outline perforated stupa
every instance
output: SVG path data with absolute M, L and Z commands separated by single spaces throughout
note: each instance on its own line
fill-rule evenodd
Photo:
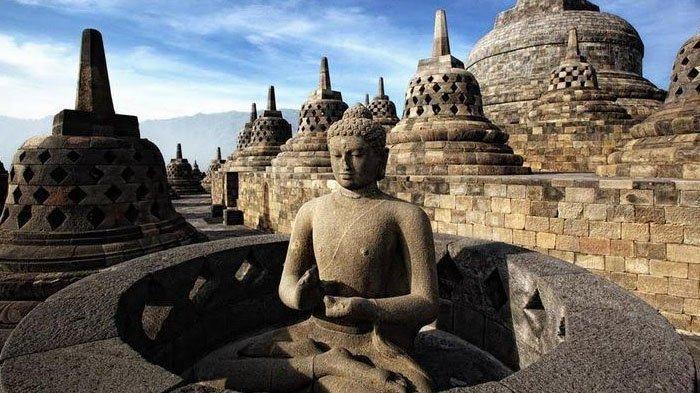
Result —
M 171 159 L 167 167 L 167 176 L 168 182 L 174 191 L 179 195 L 187 195 L 200 194 L 205 192 L 200 183 L 202 179 L 201 176 L 201 172 L 197 169 L 198 174 L 194 172 L 193 168 L 187 159 L 183 157 L 181 144 L 177 143 L 176 158 Z
M 366 105 L 372 114 L 373 120 L 379 123 L 387 129 L 387 131 L 397 124 L 399 121 L 397 114 L 395 105 L 385 93 L 383 77 L 379 77 L 377 94 L 372 101 L 367 103 Z

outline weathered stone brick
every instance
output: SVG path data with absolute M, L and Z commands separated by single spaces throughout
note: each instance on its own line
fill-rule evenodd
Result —
M 681 191 L 680 205 L 683 206 L 696 207 L 700 207 L 700 191 L 688 190 Z
M 684 299 L 679 297 L 660 294 L 655 294 L 656 306 L 659 310 L 668 312 L 677 313 L 683 313 L 684 309 Z
M 624 288 L 628 290 L 637 290 L 638 276 L 635 274 L 620 272 L 611 272 L 610 277 L 611 281 L 612 281 Z
M 511 202 L 511 213 L 522 214 L 530 215 L 530 201 L 525 199 L 512 199 Z
M 484 195 L 490 197 L 507 197 L 507 185 L 503 184 L 484 184 Z
M 583 237 L 579 241 L 580 252 L 585 254 L 604 255 L 610 255 L 610 239 Z
M 688 207 L 665 207 L 665 213 L 666 223 L 672 224 L 676 224 L 692 226 L 697 226 L 700 221 L 700 209 L 696 208 Z
M 584 268 L 589 269 L 601 270 L 605 270 L 605 257 L 597 255 L 576 254 L 576 260 L 575 264 Z
M 641 242 L 635 242 L 635 250 L 636 256 L 644 258 L 657 259 L 666 259 L 666 244 L 653 243 Z
M 654 197 L 652 190 L 628 190 L 620 192 L 620 204 L 646 205 L 653 205 Z
M 683 308 L 683 312 L 690 315 L 695 316 L 700 316 L 700 299 L 684 299 Z
M 649 274 L 649 260 L 641 258 L 625 258 L 625 271 L 636 274 Z
M 668 293 L 671 295 L 678 296 L 686 298 L 696 298 L 700 297 L 700 280 L 694 279 L 684 279 L 671 277 L 669 280 L 669 284 Z
M 610 247 L 610 254 L 614 256 L 631 257 L 635 256 L 634 242 L 630 240 L 611 240 Z
M 696 245 L 700 245 L 700 225 L 689 227 L 685 227 L 684 230 L 684 240 L 683 238 L 684 243 L 689 244 Z
M 436 208 L 435 211 L 435 220 L 439 222 L 443 222 L 447 223 L 451 222 L 451 210 L 447 209 L 440 208 Z
M 635 213 L 634 206 L 630 205 L 615 205 L 613 206 L 609 206 L 607 212 L 607 221 L 614 222 L 635 222 Z
M 650 226 L 650 241 L 658 243 L 682 243 L 684 239 L 684 227 L 680 225 L 670 224 L 659 224 L 651 223 Z
M 558 213 L 558 203 L 554 202 L 540 201 L 532 201 L 530 204 L 530 213 L 532 216 L 549 217 L 557 217 Z
M 507 188 L 507 197 L 510 198 L 523 198 L 521 199 L 527 198 L 528 192 L 528 187 L 524 185 L 508 185 Z
M 494 197 L 491 201 L 491 212 L 506 213 L 510 213 L 511 211 L 510 199 L 506 198 Z
M 691 317 L 690 315 L 674 313 L 664 312 L 666 311 L 660 311 L 661 315 L 665 317 L 671 324 L 674 328 L 682 330 L 688 331 L 690 327 Z
M 593 203 L 596 198 L 596 190 L 593 188 L 588 188 L 568 187 L 565 191 L 565 200 L 568 202 Z
M 667 244 L 667 258 L 672 261 L 683 262 L 695 264 L 700 264 L 700 246 L 677 244 Z
M 567 219 L 577 219 L 582 217 L 583 211 L 583 203 L 559 202 L 558 207 L 558 217 Z
M 664 277 L 657 277 L 646 275 L 638 275 L 637 288 L 638 290 L 643 292 L 656 294 L 657 293 L 661 294 L 665 294 L 669 293 L 669 279 Z
M 625 272 L 625 261 L 624 257 L 612 256 L 605 256 L 605 270 L 613 272 Z M 635 282 L 636 284 L 636 277 Z
M 522 230 L 513 230 L 513 240 L 514 244 L 521 245 L 527 247 L 532 247 L 536 246 L 536 232 L 532 231 Z
M 550 256 L 560 259 L 567 262 L 574 263 L 575 261 L 575 252 L 556 250 L 557 249 L 553 249 L 548 251 Z
M 593 221 L 589 223 L 589 235 L 592 237 L 600 237 L 612 239 L 620 239 L 621 233 L 621 224 L 619 223 L 611 222 Z
M 564 229 L 563 233 L 567 235 L 578 236 L 588 236 L 589 230 L 589 224 L 587 220 L 583 220 L 567 219 L 564 223 Z
M 537 232 L 537 247 L 545 249 L 551 249 L 555 248 L 557 235 L 546 232 Z
M 549 231 L 556 234 L 562 234 L 563 232 L 564 224 L 565 220 L 560 218 L 550 218 L 549 221 L 550 224 Z
M 547 231 L 549 228 L 549 218 L 545 217 L 526 216 L 525 229 L 527 230 L 539 232 Z
M 579 252 L 579 238 L 574 236 L 562 235 L 556 237 L 556 250 L 570 251 Z
M 688 264 L 679 262 L 672 262 L 660 260 L 649 260 L 649 271 L 651 275 L 661 277 L 665 277 L 688 278 Z
M 586 204 L 584 208 L 584 212 L 583 217 L 586 219 L 593 221 L 603 221 L 607 218 L 608 205 L 604 204 Z
M 626 240 L 645 241 L 649 241 L 649 224 L 639 223 L 621 223 L 621 238 Z
M 493 228 L 493 240 L 507 243 L 512 244 L 513 238 L 512 234 L 513 230 L 512 229 L 504 228 Z
M 505 227 L 513 229 L 525 229 L 525 214 L 506 214 L 504 218 L 505 222 Z
M 640 223 L 665 223 L 665 212 L 663 208 L 656 207 L 650 206 L 635 206 L 635 222 Z

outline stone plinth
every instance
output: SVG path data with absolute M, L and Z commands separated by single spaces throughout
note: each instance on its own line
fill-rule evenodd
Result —
M 664 92 L 642 77 L 642 64 L 644 46 L 637 31 L 628 22 L 614 15 L 598 11 L 599 7 L 588 1 L 554 0 L 518 0 L 515 6 L 499 15 L 493 29 L 474 46 L 467 62 L 467 70 L 473 73 L 482 85 L 484 109 L 488 117 L 499 125 L 519 123 L 537 99 L 547 90 L 549 73 L 559 64 L 565 53 L 568 32 L 575 27 L 578 31 L 582 52 L 597 69 L 601 89 L 614 95 L 619 103 L 638 121 L 650 114 L 664 100 Z
M 420 60 L 416 74 L 411 80 L 407 90 L 403 119 L 387 134 L 387 143 L 390 147 L 390 152 L 387 173 L 396 174 L 446 175 L 464 174 L 529 174 L 529 168 L 523 167 L 523 158 L 514 154 L 507 144 L 508 136 L 484 116 L 479 84 L 472 74 L 464 69 L 463 63 L 451 55 L 444 11 L 437 11 L 433 52 L 432 58 Z
M 332 90 L 327 58 L 323 56 L 321 63 L 318 88 L 314 91 L 302 105 L 299 115 L 299 124 L 297 135 L 285 143 L 281 148 L 281 152 L 278 157 L 273 160 L 271 171 L 278 172 L 325 173 L 331 172 L 330 161 L 326 139 L 326 131 L 332 124 L 340 119 L 348 106 L 343 100 L 340 92 Z
M 662 107 L 641 123 L 633 127 L 630 132 L 633 139 L 621 146 L 619 151 L 612 153 L 607 160 L 608 165 L 599 167 L 598 174 L 606 176 L 656 177 L 668 177 L 700 180 L 700 33 L 688 40 L 682 47 L 679 52 L 673 68 L 668 97 Z
M 195 174 L 192 167 L 187 159 L 183 158 L 181 144 L 177 143 L 177 148 L 176 157 L 171 160 L 167 167 L 167 176 L 168 182 L 177 195 L 188 195 L 201 194 L 205 192 L 201 185 L 201 171 L 199 174 Z
M 157 146 L 146 139 L 141 139 L 136 117 L 115 114 L 111 98 L 102 38 L 96 30 L 88 29 L 83 32 L 76 110 L 64 110 L 55 116 L 52 135 L 32 137 L 19 147 L 10 168 L 8 194 L 0 221 L 0 264 L 4 273 L 0 275 L 0 300 L 3 310 L 0 314 L 0 328 L 9 329 L 35 304 L 61 288 L 97 270 L 151 252 L 198 241 L 201 237 L 173 208 L 168 192 L 163 158 Z
M 548 90 L 534 103 L 534 107 L 525 120 L 524 124 L 506 126 L 505 130 L 511 135 L 510 142 L 515 151 L 522 155 L 533 170 L 563 172 L 595 172 L 597 167 L 605 163 L 608 155 L 614 151 L 620 142 L 629 138 L 628 129 L 634 124 L 625 108 L 615 102 L 616 98 L 612 93 L 600 89 L 596 68 L 592 65 L 580 53 L 577 32 L 574 28 L 569 33 L 567 52 L 560 65 L 551 71 Z

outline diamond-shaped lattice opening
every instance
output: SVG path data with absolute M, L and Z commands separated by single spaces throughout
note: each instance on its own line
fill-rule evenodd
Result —
M 443 102 L 447 103 L 450 97 L 450 95 L 446 93 L 443 93 L 441 96 L 441 100 L 442 98 Z
M 51 155 L 48 150 L 44 150 L 43 152 L 38 155 L 38 158 L 42 164 L 45 164 L 51 157 Z
M 436 105 L 432 105 L 431 107 L 434 115 L 438 115 L 440 113 L 441 109 L 439 105 L 435 104 Z
M 133 224 L 137 221 L 139 214 L 138 210 L 132 205 L 131 203 L 125 213 L 125 218 L 130 222 Z
M 432 86 L 432 90 L 437 93 L 439 90 L 440 92 L 441 87 L 440 85 L 436 83 Z
M 450 108 L 450 111 L 455 115 L 457 114 L 459 109 L 458 108 L 456 105 L 452 105 Z
M 89 172 L 90 177 L 95 181 L 99 181 L 104 175 L 104 173 L 103 171 L 96 167 L 92 167 L 90 171 Z
M 485 295 L 487 299 L 494 309 L 498 310 L 507 303 L 508 299 L 504 286 L 499 273 L 498 269 L 494 269 L 484 282 L 484 287 Z
M 431 100 L 432 102 L 432 97 L 428 95 L 428 96 L 425 97 L 425 100 L 426 104 L 430 104 Z
M 71 150 L 67 155 L 66 157 L 72 162 L 74 163 L 78 161 L 81 157 L 81 155 L 75 151 L 73 150 Z
M 675 95 L 678 96 L 679 96 L 683 94 L 684 90 L 683 91 L 682 87 L 680 87 L 676 90 Z
M 140 184 L 136 191 L 137 200 L 140 201 L 144 200 L 146 196 L 147 196 L 149 191 L 147 187 L 143 184 Z
M 121 176 L 125 181 L 126 182 L 130 182 L 133 177 L 135 173 L 129 166 L 122 171 Z
M 30 168 L 32 167 L 27 166 L 24 170 L 22 175 L 24 180 L 27 182 L 29 182 L 34 176 L 34 171 Z
M 68 173 L 61 167 L 58 167 L 54 169 L 49 173 L 50 176 L 57 184 L 60 183 L 67 177 Z
M 103 211 L 97 207 L 95 207 L 89 211 L 86 217 L 89 222 L 91 223 L 94 228 L 96 228 L 104 221 L 105 217 L 105 215 Z
M 50 194 L 45 188 L 41 187 L 40 187 L 33 193 L 33 197 L 38 204 L 43 204 L 48 198 Z
M 161 218 L 160 208 L 157 202 L 155 202 L 151 205 L 150 214 L 159 219 Z
M 420 106 L 416 108 L 416 112 L 419 116 L 423 114 L 424 110 L 423 107 Z
M 103 156 L 106 162 L 110 164 L 114 162 L 116 159 L 117 158 L 115 154 L 110 150 L 111 151 L 107 151 Z
M 19 154 L 18 159 L 19 157 L 19 162 L 21 163 L 26 157 L 26 153 L 27 152 L 23 151 Z
M 544 308 L 540 295 L 539 290 L 536 290 L 535 292 L 530 298 L 527 303 L 525 307 L 525 309 L 532 310 L 544 310 Z
M 65 214 L 58 208 L 56 208 L 50 212 L 47 216 L 47 220 L 49 224 L 53 230 L 57 229 L 60 225 L 62 225 L 66 218 Z
M 68 193 L 68 197 L 73 203 L 78 204 L 84 200 L 87 195 L 80 187 L 75 187 Z
M 17 217 L 18 223 L 18 229 L 20 229 L 30 220 L 32 216 L 31 209 L 31 205 L 25 205 L 21 210 L 18 215 Z
M 146 174 L 149 179 L 153 179 L 155 175 L 155 171 L 154 171 L 153 167 L 149 167 L 146 173 Z
M 696 77 L 697 77 L 700 72 L 699 72 L 697 68 L 694 68 L 688 73 L 688 77 L 692 80 Z
M 122 195 L 122 191 L 113 185 L 111 185 L 108 190 L 103 194 L 108 198 L 113 202 L 114 202 Z
M 12 194 L 13 196 L 13 200 L 14 204 L 19 204 L 20 199 L 22 195 L 22 193 L 19 187 L 16 187 Z
M 681 62 L 682 65 L 687 65 L 689 62 L 690 61 L 688 57 L 685 57 Z
M 449 76 L 446 74 L 445 73 L 442 77 L 442 79 L 445 83 L 446 82 L 449 80 Z

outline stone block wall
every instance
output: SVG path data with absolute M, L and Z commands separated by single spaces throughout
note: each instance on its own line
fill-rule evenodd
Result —
M 389 177 L 382 182 L 382 188 L 390 194 L 422 206 L 429 216 L 436 232 L 505 242 L 541 252 L 585 268 L 609 279 L 639 296 L 656 308 L 678 328 L 687 331 L 700 332 L 700 212 L 700 181 L 660 179 L 644 180 L 598 178 L 592 174 L 542 174 L 525 176 L 412 176 Z M 329 192 L 334 185 L 331 175 L 312 179 L 308 174 L 282 175 L 258 172 L 245 174 L 241 177 L 239 207 L 244 211 L 245 225 L 289 234 L 295 214 L 304 202 Z

